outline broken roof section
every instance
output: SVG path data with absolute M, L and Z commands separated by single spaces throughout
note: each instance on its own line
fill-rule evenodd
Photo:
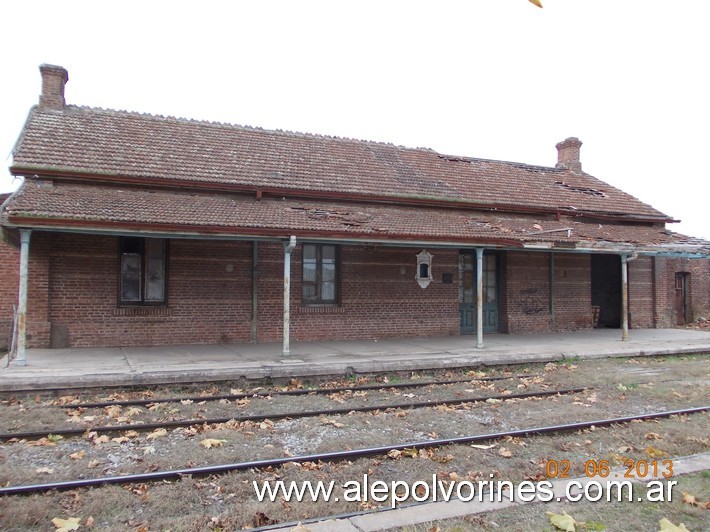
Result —
M 3 215 L 6 223 L 19 226 L 87 232 L 133 234 L 148 233 L 159 235 L 204 236 L 218 238 L 272 239 L 295 233 L 304 239 L 387 244 L 467 247 L 477 245 L 507 249 L 524 248 L 542 250 L 616 252 L 710 254 L 710 243 L 687 238 L 666 230 L 662 224 L 636 223 L 602 223 L 569 216 L 522 214 L 508 214 L 478 210 L 315 200 L 263 198 L 237 193 L 202 192 L 87 183 L 28 181 L 15 196 Z

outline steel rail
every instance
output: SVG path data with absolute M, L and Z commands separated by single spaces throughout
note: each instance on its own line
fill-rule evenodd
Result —
M 36 439 L 44 437 L 50 434 L 57 436 L 74 436 L 92 432 L 102 433 L 135 430 L 145 431 L 161 428 L 173 428 L 206 424 L 210 425 L 231 422 L 256 421 L 288 419 L 292 419 L 325 415 L 343 415 L 352 412 L 367 412 L 392 409 L 411 409 L 463 404 L 491 400 L 524 399 L 534 397 L 543 397 L 579 393 L 590 388 L 574 388 L 539 392 L 527 392 L 517 394 L 482 396 L 460 399 L 373 405 L 358 407 L 268 414 L 255 414 L 251 415 L 169 421 L 163 422 L 97 426 L 92 427 L 20 432 L 0 433 L 0 441 L 12 439 Z
M 21 495 L 52 490 L 64 490 L 113 484 L 139 483 L 175 479 L 191 475 L 203 476 L 230 472 L 281 466 L 287 463 L 320 462 L 330 462 L 355 459 L 368 456 L 386 454 L 394 450 L 421 449 L 456 444 L 466 444 L 508 437 L 527 437 L 533 435 L 545 434 L 621 424 L 633 421 L 663 418 L 679 415 L 693 414 L 710 410 L 710 406 L 702 406 L 692 408 L 613 418 L 558 425 L 546 426 L 454 438 L 412 442 L 376 447 L 296 456 L 181 469 L 68 481 L 64 481 L 41 484 L 12 486 L 0 488 L 0 495 Z
M 143 399 L 116 401 L 77 403 L 69 403 L 62 405 L 52 405 L 64 408 L 101 408 L 111 406 L 137 406 L 162 403 L 178 402 L 187 400 L 196 401 L 237 400 L 254 397 L 265 397 L 278 395 L 287 396 L 310 395 L 321 395 L 351 391 L 355 392 L 385 389 L 402 389 L 424 387 L 432 385 L 443 385 L 467 383 L 475 381 L 493 381 L 528 378 L 539 375 L 537 374 L 525 374 L 513 376 L 486 377 L 440 381 L 428 381 L 416 383 L 376 384 L 372 385 L 349 387 L 322 388 L 268 391 L 247 392 L 236 394 L 229 394 L 209 396 L 187 396 L 171 398 Z

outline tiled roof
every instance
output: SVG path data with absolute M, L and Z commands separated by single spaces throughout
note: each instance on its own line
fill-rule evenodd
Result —
M 33 108 L 14 152 L 12 172 L 20 175 L 47 174 L 81 174 L 95 178 L 119 176 L 185 186 L 223 188 L 263 189 L 297 195 L 296 191 L 309 191 L 324 195 L 345 195 L 366 201 L 367 197 L 392 198 L 404 204 L 409 200 L 429 200 L 504 207 L 602 213 L 625 216 L 667 219 L 666 215 L 628 194 L 584 173 L 579 174 L 563 169 L 464 157 L 451 157 L 426 149 L 413 149 L 379 143 L 322 136 L 255 129 L 239 126 L 90 108 L 68 106 L 61 110 Z
M 439 209 L 431 207 L 400 206 L 328 201 L 311 201 L 265 198 L 257 200 L 255 196 L 235 193 L 197 192 L 73 183 L 42 183 L 30 179 L 26 181 L 2 214 L 5 221 L 30 226 L 73 226 L 77 228 L 109 228 L 120 231 L 151 230 L 155 232 L 192 233 L 287 237 L 292 234 L 304 237 L 332 236 L 344 239 L 374 241 L 398 239 L 425 242 L 497 243 L 510 246 L 542 242 L 604 247 L 607 243 L 641 247 L 657 246 L 699 250 L 702 244 L 665 230 L 661 224 L 633 223 L 602 224 L 566 216 L 509 214 L 469 209 Z M 705 242 L 706 253 L 710 254 L 710 243 Z

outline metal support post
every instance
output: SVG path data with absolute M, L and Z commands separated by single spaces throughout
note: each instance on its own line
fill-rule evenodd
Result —
M 476 248 L 477 286 L 477 339 L 476 348 L 481 349 L 484 347 L 483 338 L 483 256 L 484 248 Z
M 291 236 L 287 244 L 284 245 L 284 298 L 283 321 L 283 343 L 282 356 L 290 356 L 290 305 L 291 257 L 291 253 L 296 245 L 296 236 Z
M 626 254 L 621 254 L 621 273 L 622 285 L 621 289 L 622 293 L 621 301 L 622 327 L 622 341 L 628 341 L 629 337 L 628 330 L 629 325 L 628 322 L 628 264 L 627 260 L 628 258 Z
M 20 265 L 19 288 L 19 293 L 17 315 L 17 343 L 16 341 L 17 353 L 14 364 L 18 366 L 26 366 L 26 315 L 27 303 L 28 281 L 29 257 L 29 249 L 31 230 L 27 229 L 20 229 Z

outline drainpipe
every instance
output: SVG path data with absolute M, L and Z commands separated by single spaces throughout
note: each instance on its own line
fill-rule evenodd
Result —
M 15 362 L 16 366 L 26 366 L 26 317 L 28 278 L 29 256 L 29 247 L 31 232 L 29 229 L 20 229 L 20 265 L 19 288 L 19 297 L 17 313 L 17 352 Z
M 621 310 L 622 314 L 622 341 L 628 341 L 629 337 L 628 328 L 629 328 L 628 315 L 628 263 L 638 257 L 635 253 L 630 256 L 625 254 L 621 254 L 621 265 L 622 287 L 622 306 Z
M 484 347 L 483 338 L 483 254 L 484 248 L 476 248 L 477 284 L 477 339 L 476 348 L 481 349 Z
M 290 356 L 290 351 L 290 292 L 291 270 L 290 266 L 291 260 L 291 253 L 296 245 L 296 236 L 291 236 L 287 244 L 284 245 L 284 298 L 283 321 L 283 343 L 282 356 Z
M 252 266 L 252 309 L 251 332 L 251 341 L 255 343 L 257 342 L 258 332 L 258 269 L 257 271 L 258 263 L 258 241 L 253 241 Z

